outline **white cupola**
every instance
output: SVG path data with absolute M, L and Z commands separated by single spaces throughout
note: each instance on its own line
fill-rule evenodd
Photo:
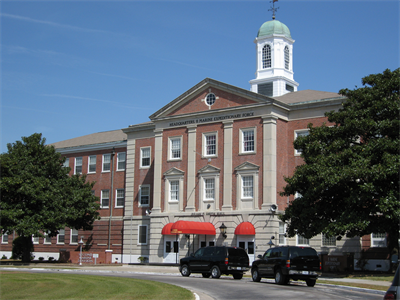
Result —
M 290 92 L 297 91 L 298 83 L 293 80 L 293 45 L 294 41 L 291 36 L 289 28 L 284 24 L 277 20 L 272 20 L 264 23 L 260 28 L 257 36 L 254 41 L 256 45 L 256 78 L 250 81 L 251 87 L 251 91 L 272 97 L 280 96 Z

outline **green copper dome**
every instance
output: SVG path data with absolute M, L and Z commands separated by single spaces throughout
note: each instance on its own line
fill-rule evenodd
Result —
M 283 35 L 286 37 L 291 39 L 291 36 L 289 28 L 284 24 L 279 21 L 275 20 L 271 20 L 273 21 L 268 21 L 263 24 L 259 29 L 257 37 L 269 36 L 274 34 Z

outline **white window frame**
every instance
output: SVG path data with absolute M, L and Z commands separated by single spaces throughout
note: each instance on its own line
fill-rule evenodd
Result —
M 204 178 L 203 180 L 204 196 L 203 201 L 215 201 L 215 195 L 216 189 L 215 182 L 215 178 Z
M 236 187 L 237 201 L 238 209 L 247 210 L 252 210 L 257 209 L 258 205 L 259 179 L 259 166 L 247 162 L 247 163 L 242 164 L 235 168 L 237 174 L 236 179 Z M 243 177 L 253 177 L 253 197 L 244 197 L 243 190 Z
M 44 239 L 43 244 L 49 245 L 52 244 L 51 239 L 52 239 L 49 235 L 48 233 L 44 233 Z
M 63 167 L 69 167 L 69 158 L 66 158 L 65 163 L 64 161 Z
M 2 244 L 8 244 L 9 236 L 7 233 L 3 233 L 5 234 L 2 234 L 1 241 Z
M 90 155 L 88 158 L 88 174 L 91 174 L 96 173 L 96 169 L 97 157 L 96 155 Z M 94 166 L 94 171 L 91 171 L 90 168 L 92 166 Z M 94 164 L 92 160 L 94 159 Z
M 245 175 L 241 176 L 242 181 L 241 196 L 242 199 L 254 199 L 254 176 L 252 175 Z M 251 180 L 251 190 L 250 189 L 245 191 L 245 189 L 249 188 L 250 186 L 245 185 L 245 183 L 250 182 Z M 252 196 L 246 195 L 244 195 L 251 191 L 251 195 Z
M 35 244 L 39 244 L 39 236 L 36 236 L 32 235 L 32 242 L 35 246 Z
M 371 247 L 379 248 L 383 248 L 387 247 L 387 241 L 386 234 L 384 233 L 372 233 L 371 236 Z
M 336 236 L 329 237 L 329 238 L 324 234 L 322 234 L 322 246 L 325 247 L 336 247 Z
M 169 181 L 169 193 L 168 198 L 169 196 L 169 202 L 180 202 L 180 191 L 181 189 L 180 184 L 180 180 L 178 179 L 173 179 Z M 173 186 L 177 187 L 177 189 L 176 190 L 172 190 Z M 176 198 L 171 197 L 173 196 L 173 192 L 175 197 Z M 176 184 L 177 182 L 177 186 Z
M 142 207 L 148 207 L 150 204 L 150 195 L 151 189 L 149 184 L 144 184 L 139 187 L 139 206 Z M 142 202 L 142 198 L 143 196 L 146 197 L 148 197 L 148 202 L 147 204 L 143 204 Z M 148 189 L 148 195 L 142 192 L 142 191 L 146 191 L 144 190 Z M 146 189 L 143 189 L 144 188 Z
M 272 68 L 272 48 L 270 44 L 265 44 L 262 49 L 262 69 Z
M 125 204 L 125 189 L 116 189 L 115 194 L 115 208 L 123 208 Z M 123 203 L 122 205 L 118 205 L 118 199 L 122 199 L 121 198 L 123 199 Z M 118 192 L 121 192 L 122 190 L 123 196 L 124 197 L 118 197 Z
M 83 157 L 75 157 L 74 173 L 75 174 L 82 174 L 83 164 Z M 77 167 L 80 167 L 80 172 L 77 171 Z
M 147 245 L 148 243 L 148 225 L 138 225 L 138 237 L 137 244 L 140 245 Z M 141 228 L 144 227 L 145 233 L 145 242 L 141 241 Z
M 279 234 L 278 241 L 279 245 L 286 245 L 286 223 L 282 222 L 279 222 L 279 229 L 278 236 Z
M 290 51 L 288 46 L 286 45 L 284 48 L 284 61 L 285 69 L 288 70 L 290 69 Z
M 140 168 L 142 169 L 146 169 L 150 168 L 151 164 L 151 147 L 149 146 L 145 147 L 141 147 L 140 150 Z M 144 165 L 143 163 L 143 159 L 147 159 L 147 157 L 149 161 L 148 165 Z M 145 157 L 144 155 L 144 151 L 148 152 L 146 151 L 148 150 L 149 155 Z
M 252 127 L 248 128 L 241 128 L 239 134 L 239 144 L 240 142 L 239 149 L 239 154 L 242 155 L 250 154 L 254 154 L 256 153 L 257 145 L 256 140 L 257 142 L 257 138 L 256 131 L 257 133 L 256 127 Z M 246 132 L 250 132 L 251 130 L 253 133 L 253 150 L 249 151 L 245 151 L 245 145 L 244 136 Z
M 169 137 L 168 144 L 168 160 L 173 161 L 183 160 L 182 159 L 182 136 L 177 136 L 173 137 Z M 179 157 L 172 157 L 172 151 L 176 149 L 172 149 L 173 140 L 174 141 L 176 141 L 179 140 Z
M 58 234 L 57 235 L 57 244 L 65 244 L 65 229 L 60 229 Z M 63 241 L 60 241 L 60 237 L 63 237 Z
M 300 136 L 307 136 L 309 134 L 309 130 L 307 129 L 303 129 L 299 130 L 295 130 L 294 135 L 294 140 L 295 140 Z M 295 156 L 300 156 L 302 152 L 301 148 L 300 150 L 294 149 L 294 152 Z
M 111 170 L 111 154 L 109 153 L 105 154 L 103 154 L 102 157 L 102 172 L 104 173 L 106 172 L 110 172 Z M 109 164 L 109 169 L 105 168 L 105 166 L 108 166 Z M 106 161 L 109 160 L 109 162 Z
M 307 239 L 300 235 L 296 235 L 296 245 L 299 246 L 309 246 L 310 244 L 310 239 Z M 303 242 L 307 242 L 308 243 L 303 243 Z M 301 240 L 302 239 L 304 240 Z
M 77 245 L 79 241 L 79 234 L 78 230 L 74 229 L 70 229 L 70 244 L 73 245 Z M 76 243 L 74 240 L 73 242 L 73 237 L 76 237 Z
M 124 171 L 126 168 L 126 152 L 121 152 L 117 153 L 117 171 Z M 123 168 L 120 168 L 120 162 L 122 166 L 123 164 Z
M 101 190 L 101 194 L 100 205 L 101 208 L 109 208 L 110 200 L 110 190 L 108 189 L 104 189 L 106 190 Z M 103 199 L 108 199 L 108 205 L 103 205 Z M 108 198 L 106 197 L 104 197 L 105 192 L 108 192 Z
M 211 132 L 209 133 L 203 133 L 203 157 L 217 157 L 218 155 L 218 136 L 217 132 Z M 215 149 L 215 153 L 211 154 L 208 153 L 208 149 L 209 145 L 207 142 L 207 139 L 212 136 L 215 136 L 215 143 L 214 145 Z

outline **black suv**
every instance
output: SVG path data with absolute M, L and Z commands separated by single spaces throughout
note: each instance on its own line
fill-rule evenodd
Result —
M 308 286 L 314 286 L 319 275 L 321 275 L 321 265 L 320 260 L 315 249 L 308 247 L 286 246 L 277 246 L 266 251 L 263 256 L 258 255 L 259 259 L 253 262 L 251 270 L 253 281 L 258 282 L 264 277 L 267 278 L 275 278 L 275 282 L 278 284 L 287 284 L 290 279 L 297 281 L 298 280 L 305 280 Z
M 187 257 L 181 259 L 179 269 L 183 276 L 188 276 L 192 273 L 201 273 L 206 278 L 212 277 L 213 278 L 219 278 L 223 274 L 227 275 L 232 274 L 235 279 L 240 279 L 243 277 L 243 273 L 249 270 L 249 258 L 245 250 L 241 248 L 221 246 L 211 246 L 209 247 L 204 247 L 199 249 L 194 253 Z

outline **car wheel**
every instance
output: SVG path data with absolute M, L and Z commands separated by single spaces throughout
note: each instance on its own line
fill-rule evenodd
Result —
M 221 275 L 221 274 L 220 270 L 218 266 L 214 265 L 211 269 L 211 274 L 212 278 L 218 279 Z
M 243 278 L 243 273 L 235 273 L 234 275 L 233 273 L 233 278 L 239 280 Z
M 277 269 L 275 275 L 275 282 L 280 285 L 283 285 L 288 283 L 287 277 L 284 275 L 282 273 L 281 269 Z
M 190 274 L 191 273 L 189 268 L 188 265 L 183 265 L 181 269 L 181 272 L 182 276 L 188 277 Z
M 314 279 L 307 279 L 306 282 L 307 286 L 312 287 L 314 287 L 316 283 L 316 280 Z
M 258 268 L 254 268 L 251 270 L 252 276 L 252 280 L 255 282 L 260 282 L 261 278 L 258 271 Z
M 211 274 L 209 273 L 202 273 L 202 277 L 205 278 L 209 278 Z

